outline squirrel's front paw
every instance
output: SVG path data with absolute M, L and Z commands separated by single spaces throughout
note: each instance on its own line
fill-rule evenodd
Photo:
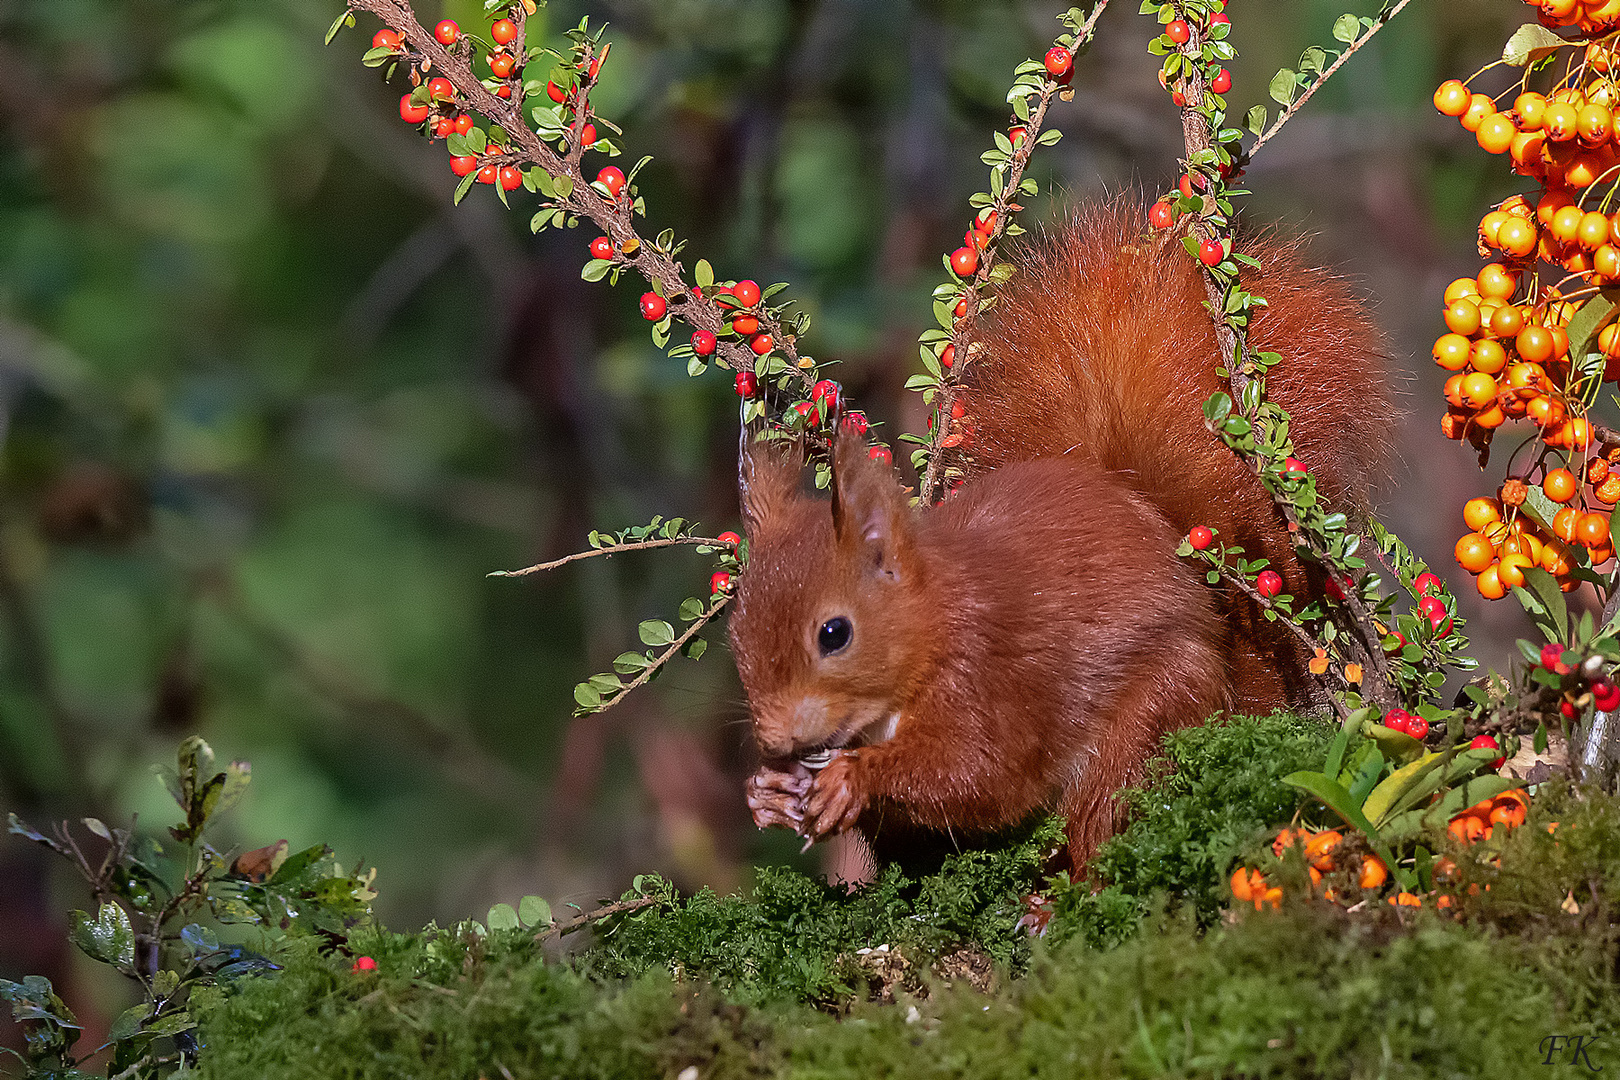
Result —
M 812 782 L 810 771 L 800 762 L 787 762 L 787 768 L 778 768 L 770 764 L 763 764 L 748 780 L 746 786 L 746 801 L 756 825 L 761 829 L 777 825 L 799 831 L 804 814 L 805 799 Z
M 867 795 L 862 783 L 862 770 L 858 752 L 844 751 L 836 754 L 833 760 L 816 775 L 807 799 L 800 833 L 812 840 L 843 832 L 853 827 L 865 808 Z

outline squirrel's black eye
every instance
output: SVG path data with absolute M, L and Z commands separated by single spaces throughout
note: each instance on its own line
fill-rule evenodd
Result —
M 850 620 L 842 615 L 826 621 L 818 630 L 818 645 L 823 656 L 834 654 L 847 647 L 852 638 L 853 630 Z

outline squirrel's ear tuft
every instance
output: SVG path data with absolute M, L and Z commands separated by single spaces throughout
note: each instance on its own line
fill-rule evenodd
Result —
M 832 512 L 835 531 L 839 545 L 862 552 L 871 571 L 896 582 L 905 576 L 913 548 L 911 511 L 904 491 L 890 468 L 870 458 L 864 441 L 854 436 L 842 435 L 834 448 L 832 475 Z
M 803 467 L 802 449 L 795 444 L 789 449 L 754 442 L 744 448 L 739 465 L 739 495 L 745 530 L 751 537 L 757 534 L 763 525 L 780 514 L 798 493 Z

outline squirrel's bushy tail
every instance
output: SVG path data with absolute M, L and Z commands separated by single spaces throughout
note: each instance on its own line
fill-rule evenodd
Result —
M 1158 507 L 1180 533 L 1200 524 L 1216 527 L 1224 540 L 1272 561 L 1296 596 L 1309 590 L 1295 559 L 1280 515 L 1250 469 L 1203 426 L 1202 404 L 1214 391 L 1229 389 L 1215 371 L 1219 357 L 1200 272 L 1175 235 L 1149 229 L 1138 199 L 1076 207 L 1068 221 L 1015 256 L 1018 272 L 1000 292 L 983 338 L 985 349 L 970 369 L 967 407 L 973 429 L 966 462 L 972 472 L 1023 459 L 1074 453 L 1087 453 Z M 1381 335 L 1360 301 L 1340 276 L 1307 262 L 1300 241 L 1268 233 L 1240 239 L 1238 249 L 1260 260 L 1262 270 L 1244 274 L 1244 286 L 1270 304 L 1252 321 L 1250 346 L 1283 356 L 1267 378 L 1270 397 L 1289 411 L 1296 450 L 1334 506 L 1354 515 L 1367 507 L 1369 485 L 1383 472 L 1393 421 Z M 1259 665 L 1282 670 L 1285 697 L 1296 697 L 1304 680 L 1296 649 L 1235 598 L 1229 605 L 1240 653 L 1264 652 Z M 1245 704 L 1264 705 L 1279 693 L 1254 685 Z

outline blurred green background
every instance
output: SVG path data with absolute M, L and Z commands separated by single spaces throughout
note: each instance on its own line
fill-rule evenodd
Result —
M 663 512 L 735 528 L 735 399 L 722 372 L 695 380 L 650 345 L 632 283 L 613 289 L 578 279 L 594 229 L 528 235 L 523 192 L 508 213 L 485 187 L 454 208 L 446 154 L 397 119 L 399 93 L 358 61 L 376 27 L 365 20 L 323 49 L 336 0 L 0 0 L 0 758 L 0 805 L 36 822 L 89 815 L 161 825 L 173 807 L 149 772 L 189 732 L 254 765 L 254 787 L 231 825 L 239 846 L 322 843 L 380 868 L 378 912 L 400 928 L 473 915 L 526 892 L 586 905 L 654 869 L 688 886 L 738 887 L 751 863 L 797 859 L 791 837 L 756 834 L 740 799 L 751 752 L 740 693 L 723 646 L 602 717 L 572 719 L 571 686 L 634 644 L 636 620 L 671 616 L 681 597 L 704 590 L 710 567 L 687 549 L 589 563 L 518 581 L 483 576 L 578 550 L 589 528 L 619 529 Z M 808 351 L 844 361 L 838 376 L 889 433 L 922 428 L 921 405 L 902 393 L 943 251 L 958 246 L 1015 63 L 1047 47 L 1058 5 L 979 0 L 627 0 L 607 4 L 555 3 L 529 24 L 553 43 L 583 15 L 612 24 L 598 110 L 623 124 L 629 159 L 656 157 L 642 177 L 650 231 L 672 225 L 723 276 L 786 281 L 815 320 Z M 1496 486 L 1438 434 L 1438 384 L 1428 360 L 1446 280 L 1477 269 L 1470 234 L 1487 201 L 1524 187 L 1429 104 L 1437 82 L 1482 67 L 1531 10 L 1515 0 L 1415 3 L 1262 154 L 1250 173 L 1253 217 L 1315 232 L 1319 257 L 1342 265 L 1375 300 L 1410 415 L 1397 474 L 1380 505 L 1418 551 L 1449 571 L 1461 498 Z M 1066 200 L 1171 182 L 1181 131 L 1145 48 L 1153 25 L 1118 0 L 1054 119 L 1069 135 L 1035 169 Z M 62 911 L 87 902 L 76 882 L 18 839 L 0 838 L 0 977 L 84 978 L 61 943 Z M 1234 116 L 1262 98 L 1271 73 L 1328 33 L 1346 0 L 1234 0 Z M 1485 660 L 1503 664 L 1521 619 L 1500 605 L 1474 624 Z M 477 0 L 421 8 L 480 26 Z

